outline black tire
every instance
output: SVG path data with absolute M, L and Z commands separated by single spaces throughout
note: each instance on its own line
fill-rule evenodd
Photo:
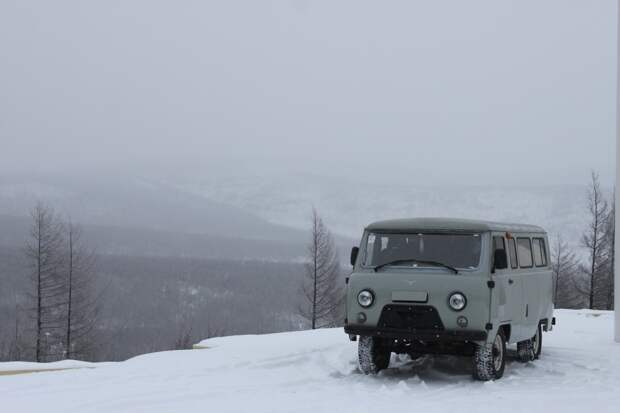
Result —
M 412 361 L 418 360 L 425 356 L 424 355 L 424 354 L 412 352 L 408 354 L 409 355 Z
M 365 374 L 376 374 L 380 371 L 388 368 L 390 360 L 391 352 L 382 346 L 381 340 L 377 338 L 368 336 L 360 336 L 358 344 L 358 358 L 360 371 Z
M 473 360 L 473 375 L 474 379 L 482 381 L 487 381 L 500 379 L 504 374 L 506 355 L 506 339 L 502 328 L 497 334 L 492 343 L 483 345 L 477 345 Z
M 535 336 L 530 339 L 517 343 L 517 354 L 519 362 L 529 362 L 539 358 L 542 351 L 542 327 L 539 323 Z
M 542 326 L 543 325 L 539 324 L 537 332 L 537 335 L 536 335 L 532 338 L 534 351 L 534 355 L 535 359 L 539 359 L 542 352 L 543 338 L 542 330 Z

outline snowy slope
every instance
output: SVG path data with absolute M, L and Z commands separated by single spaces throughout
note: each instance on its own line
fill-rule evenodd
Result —
M 364 376 L 357 371 L 355 343 L 349 342 L 341 329 L 256 336 L 245 336 L 211 339 L 200 344 L 209 348 L 202 350 L 158 353 L 146 355 L 121 363 L 90 369 L 15 376 L 0 376 L 0 395 L 3 411 L 48 412 L 346 412 L 414 411 L 423 412 L 585 412 L 617 412 L 620 405 L 620 345 L 612 343 L 612 314 L 583 311 L 557 311 L 559 325 L 554 332 L 546 334 L 542 359 L 532 364 L 509 362 L 504 379 L 490 383 L 475 382 L 471 379 L 467 359 L 449 357 L 427 358 L 419 362 L 393 358 L 393 367 L 376 377 Z
M 318 209 L 328 225 L 334 232 L 358 240 L 364 226 L 373 221 L 392 218 L 431 216 L 443 216 L 527 223 L 541 225 L 554 237 L 559 234 L 576 248 L 587 221 L 586 204 L 587 187 L 583 185 L 509 186 L 476 186 L 454 185 L 425 186 L 426 177 L 412 177 L 412 181 L 406 185 L 386 182 L 315 176 L 300 174 L 237 177 L 231 176 L 204 179 L 197 183 L 190 181 L 182 186 L 183 190 L 255 213 L 266 220 L 296 228 L 304 229 L 308 227 L 309 213 L 313 205 Z
M 64 177 L 55 176 L 50 178 L 11 180 L 0 177 L 0 214 L 15 216 L 28 217 L 30 211 L 38 201 L 46 202 L 55 208 L 63 217 L 70 216 L 75 221 L 84 225 L 131 229 L 144 229 L 185 234 L 203 234 L 236 238 L 261 240 L 305 242 L 305 232 L 268 222 L 248 211 L 176 189 L 170 186 L 137 178 L 118 176 L 104 176 L 90 177 L 86 176 Z

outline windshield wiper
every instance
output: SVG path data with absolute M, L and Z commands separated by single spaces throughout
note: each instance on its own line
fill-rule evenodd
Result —
M 409 263 L 413 263 L 425 265 L 429 265 L 441 267 L 445 268 L 451 271 L 455 274 L 459 274 L 459 271 L 455 268 L 449 265 L 440 262 L 434 261 L 414 259 L 400 259 L 378 265 L 374 267 L 374 271 L 378 273 L 378 270 L 387 266 L 402 264 Z

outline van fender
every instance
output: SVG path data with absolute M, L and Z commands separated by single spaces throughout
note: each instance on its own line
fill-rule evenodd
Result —
M 492 344 L 496 336 L 500 330 L 502 330 L 506 339 L 506 343 L 510 343 L 510 341 L 512 330 L 511 325 L 508 323 L 499 324 L 495 326 L 491 323 L 486 324 L 486 329 L 488 333 L 487 339 L 485 343 L 486 345 Z

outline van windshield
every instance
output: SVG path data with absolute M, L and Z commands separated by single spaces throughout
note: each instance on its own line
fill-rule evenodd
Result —
M 481 239 L 480 234 L 428 234 L 424 233 L 412 234 L 379 233 L 373 232 L 368 234 L 365 252 L 364 265 L 374 267 L 399 260 L 403 261 L 410 260 L 439 262 L 460 269 L 474 269 L 479 266 L 481 251 Z M 401 266 L 424 267 L 425 265 L 413 262 L 411 264 L 403 262 L 397 265 Z

